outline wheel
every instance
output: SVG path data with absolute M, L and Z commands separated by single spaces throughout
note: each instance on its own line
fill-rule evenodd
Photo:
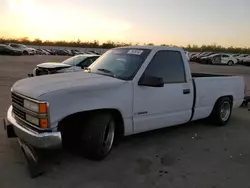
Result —
M 81 134 L 81 146 L 84 156 L 92 160 L 101 160 L 105 158 L 110 152 L 112 148 L 114 140 L 115 134 L 115 121 L 113 117 L 110 113 L 105 113 L 101 112 L 103 113 L 97 113 L 93 115 L 87 120 L 86 121 Z
M 224 97 L 220 99 L 216 102 L 216 103 L 212 112 L 210 116 L 210 120 L 213 121 L 211 122 L 219 126 L 223 126 L 226 125 L 229 120 L 231 116 L 232 108 L 232 100 L 228 97 Z
M 29 55 L 30 54 L 26 51 L 23 51 L 24 56 L 25 55 Z
M 233 61 L 230 60 L 228 63 L 229 66 L 232 66 L 234 64 Z
M 211 64 L 215 64 L 215 59 L 213 57 L 211 60 Z

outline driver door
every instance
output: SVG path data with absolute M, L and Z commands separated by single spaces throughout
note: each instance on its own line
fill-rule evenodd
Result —
M 221 64 L 221 60 L 222 56 L 221 55 L 217 55 L 213 57 L 212 60 L 212 64 Z
M 227 64 L 229 59 L 229 55 L 224 55 L 226 54 L 222 55 L 221 63 L 223 64 Z
M 146 131 L 160 128 L 184 123 L 188 122 L 191 117 L 192 111 L 191 112 L 193 101 L 193 90 L 192 81 L 186 79 L 186 74 L 184 66 L 183 57 L 179 51 L 167 51 L 163 50 L 156 53 L 154 57 L 149 64 L 145 71 L 143 75 L 146 76 L 151 76 L 155 77 L 162 78 L 164 82 L 164 87 L 158 87 L 142 86 L 137 84 L 139 83 L 134 83 L 134 102 L 133 106 L 134 112 L 133 120 L 134 124 L 134 132 L 142 132 Z

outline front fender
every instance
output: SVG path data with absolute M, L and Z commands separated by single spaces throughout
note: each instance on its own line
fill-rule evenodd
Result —
M 95 110 L 106 109 L 114 109 L 119 111 L 123 117 L 124 123 L 129 122 L 129 131 L 132 131 L 132 121 L 133 97 L 132 82 L 125 82 L 113 88 L 98 90 L 98 89 L 91 91 L 84 91 L 84 89 L 66 90 L 60 90 L 52 92 L 42 95 L 40 100 L 45 100 L 49 102 L 49 116 L 51 124 L 51 128 L 56 127 L 60 121 L 66 117 L 76 113 Z

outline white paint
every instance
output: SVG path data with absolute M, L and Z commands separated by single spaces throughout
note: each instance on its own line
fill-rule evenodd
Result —
M 232 107 L 239 107 L 243 101 L 244 95 L 244 78 L 240 76 L 226 76 L 224 77 L 208 77 L 194 78 L 194 79 L 196 86 L 196 96 L 197 94 L 196 100 L 195 111 L 194 115 L 193 120 L 201 119 L 206 117 L 209 116 L 213 109 L 214 105 L 218 98 L 222 96 L 232 96 L 234 101 L 234 106 Z

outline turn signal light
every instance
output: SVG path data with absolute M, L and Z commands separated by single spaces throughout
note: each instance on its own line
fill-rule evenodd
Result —
M 39 113 L 43 114 L 47 113 L 47 107 L 46 103 L 40 103 L 39 106 Z
M 43 129 L 48 128 L 48 119 L 42 118 L 44 119 L 40 119 L 40 128 L 45 128 Z

